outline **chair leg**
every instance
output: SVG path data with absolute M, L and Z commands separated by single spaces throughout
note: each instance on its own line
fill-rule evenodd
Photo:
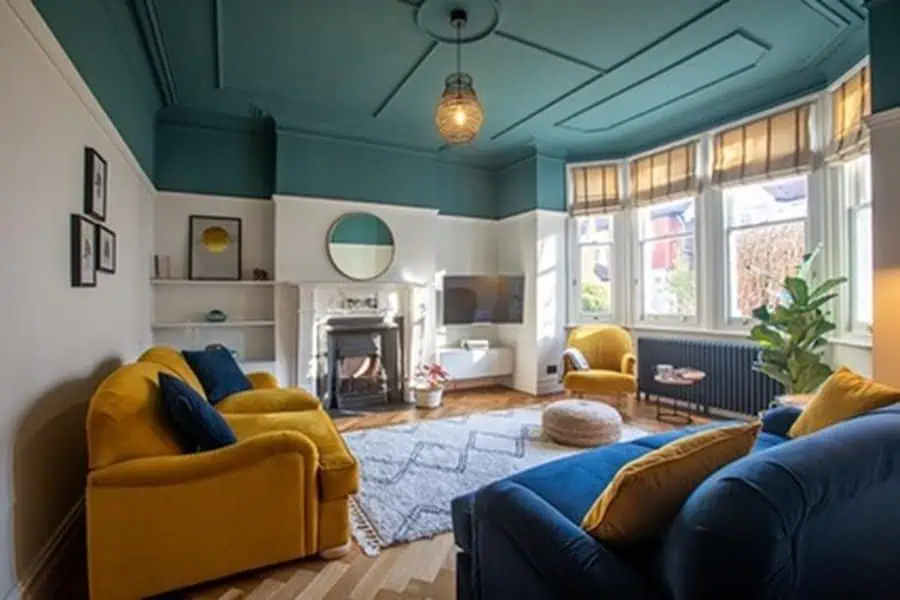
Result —
M 320 557 L 325 560 L 336 560 L 346 555 L 351 550 L 351 542 L 348 542 L 340 546 L 323 550 L 319 554 Z

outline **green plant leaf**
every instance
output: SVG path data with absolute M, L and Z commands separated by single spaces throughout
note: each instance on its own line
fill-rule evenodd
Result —
M 786 369 L 788 361 L 788 357 L 784 352 L 773 349 L 761 349 L 758 359 L 758 362 L 763 363 L 770 363 L 782 369 Z
M 798 277 L 786 277 L 784 281 L 784 287 L 790 295 L 794 305 L 804 305 L 808 302 L 809 294 L 809 289 L 805 280 Z
M 792 387 L 792 381 L 790 373 L 772 364 L 756 364 L 753 368 L 758 371 L 783 384 L 786 388 L 791 389 Z
M 827 280 L 813 290 L 809 295 L 809 301 L 815 300 L 848 281 L 848 277 L 836 277 Z
M 783 338 L 778 332 L 762 324 L 754 326 L 749 333 L 751 339 L 758 342 L 763 348 L 774 347 L 778 348 L 783 347 Z
M 770 314 L 767 305 L 762 305 L 752 310 L 752 316 L 758 320 L 764 323 L 768 323 L 770 320 Z
M 836 293 L 832 293 L 819 297 L 814 300 L 810 301 L 806 306 L 806 310 L 813 311 L 819 310 L 823 305 L 837 297 L 839 295 Z

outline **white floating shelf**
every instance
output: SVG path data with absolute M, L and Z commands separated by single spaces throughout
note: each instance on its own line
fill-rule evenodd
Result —
M 214 286 L 237 287 L 270 287 L 274 286 L 276 282 L 271 280 L 260 281 L 254 280 L 194 280 L 172 279 L 151 279 L 152 286 Z
M 155 329 L 183 329 L 206 328 L 231 328 L 254 327 L 274 327 L 276 321 L 266 320 L 247 320 L 239 321 L 209 322 L 202 321 L 196 322 L 155 323 L 152 327 Z

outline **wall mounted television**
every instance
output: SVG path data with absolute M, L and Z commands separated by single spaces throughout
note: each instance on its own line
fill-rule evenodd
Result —
M 525 276 L 445 276 L 443 283 L 443 325 L 500 324 L 518 324 L 523 322 L 524 290 Z

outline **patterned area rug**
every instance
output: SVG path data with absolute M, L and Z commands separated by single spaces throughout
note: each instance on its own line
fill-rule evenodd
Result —
M 567 456 L 582 450 L 556 444 L 541 436 L 541 406 L 459 416 L 347 433 L 343 437 L 361 464 L 361 491 L 351 500 L 351 518 L 354 537 L 366 554 L 373 556 L 389 546 L 434 536 L 451 530 L 450 502 L 453 498 L 533 466 Z M 647 436 L 646 431 L 625 425 L 621 441 Z

